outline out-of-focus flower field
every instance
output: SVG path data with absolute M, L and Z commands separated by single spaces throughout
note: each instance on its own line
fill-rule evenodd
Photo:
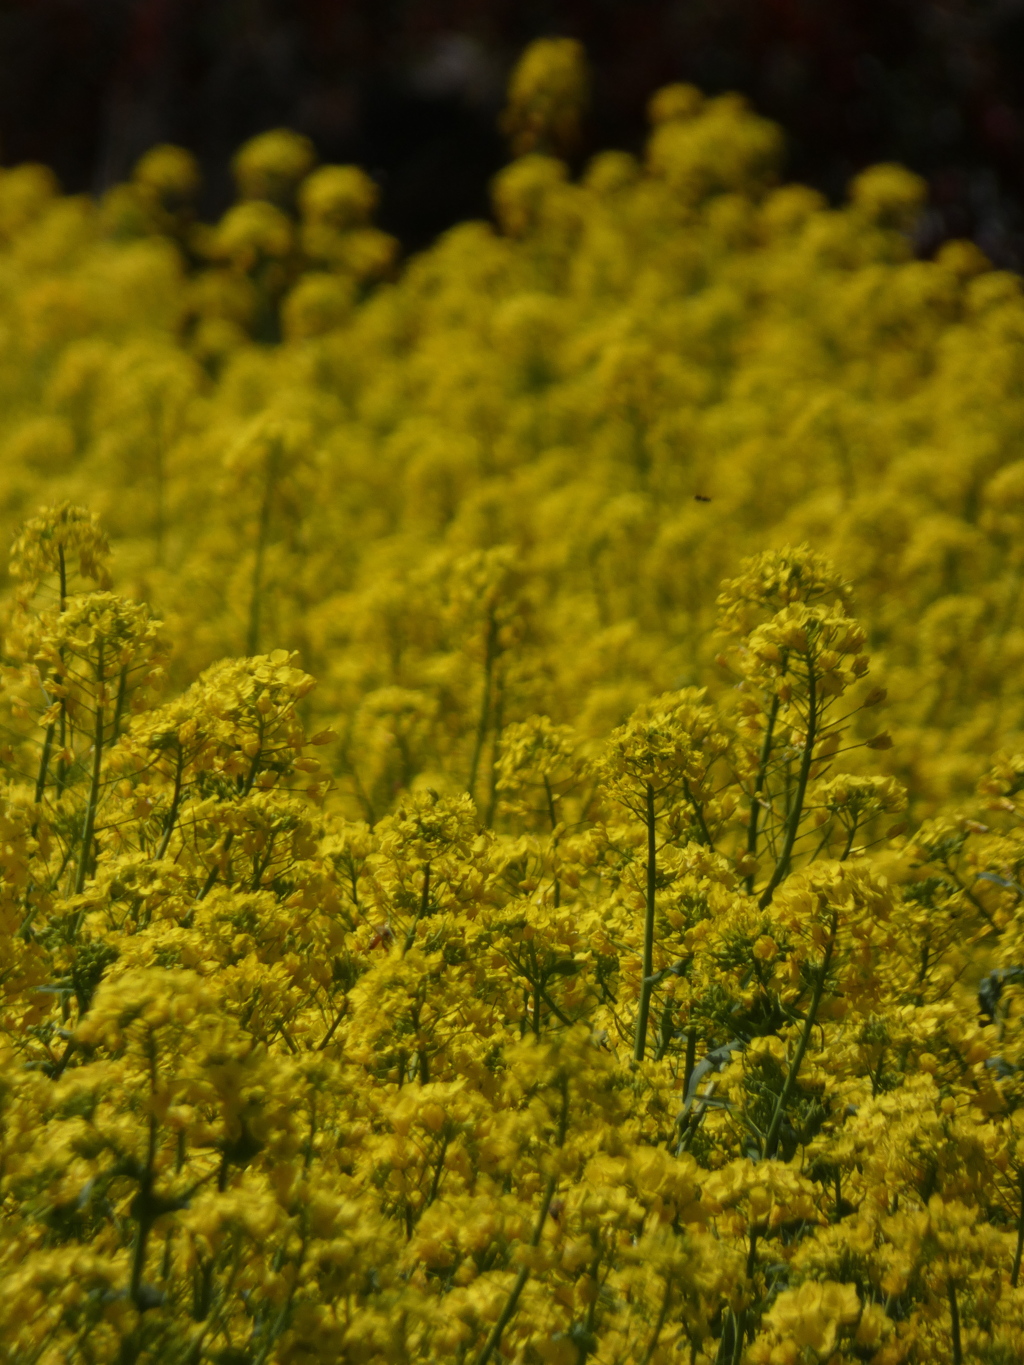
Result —
M 316 166 L 310 144 L 286 130 L 259 136 L 237 153 L 238 202 L 216 226 L 197 221 L 195 164 L 179 148 L 157 147 L 101 203 L 61 195 L 44 167 L 0 172 L 0 531 L 11 552 L 4 590 L 0 825 L 0 1359 L 14 1365 L 435 1365 L 742 1365 L 1012 1364 L 1024 1357 L 1024 686 L 1024 295 L 967 241 L 916 261 L 907 238 L 924 190 L 897 165 L 861 173 L 841 209 L 777 178 L 782 134 L 739 101 L 673 85 L 654 95 L 646 160 L 608 151 L 574 180 L 555 152 L 572 144 L 586 77 L 575 45 L 551 40 L 530 48 L 513 77 L 505 128 L 518 155 L 494 182 L 495 226 L 467 222 L 406 264 L 374 222 L 375 184 L 356 167 Z

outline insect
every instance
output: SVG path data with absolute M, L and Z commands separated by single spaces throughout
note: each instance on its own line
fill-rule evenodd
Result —
M 711 497 L 701 494 L 694 494 L 694 500 L 701 502 L 708 503 L 712 500 Z

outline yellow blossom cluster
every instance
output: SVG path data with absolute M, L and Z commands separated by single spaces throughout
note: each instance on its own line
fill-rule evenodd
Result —
M 281 129 L 254 138 L 235 158 L 239 200 L 215 226 L 195 218 L 196 167 L 180 148 L 157 148 L 100 204 L 61 195 L 41 167 L 0 172 L 0 527 L 9 543 L 0 664 L 0 1360 L 7 1365 L 923 1365 L 1010 1365 L 1024 1358 L 1024 833 L 1021 382 L 1024 305 L 1017 282 L 962 242 L 917 262 L 906 239 L 922 186 L 896 166 L 866 171 L 838 210 L 801 187 L 776 187 L 780 134 L 737 101 L 674 86 L 655 95 L 647 159 L 603 153 L 575 181 L 553 153 L 573 143 L 587 84 L 578 47 L 554 39 L 533 47 L 513 79 L 506 122 L 521 154 L 495 182 L 496 226 L 464 224 L 399 271 L 392 241 L 371 225 L 376 188 L 357 168 L 318 166 L 308 141 Z

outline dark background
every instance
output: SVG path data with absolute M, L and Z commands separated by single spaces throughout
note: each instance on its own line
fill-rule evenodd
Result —
M 1000 266 L 1024 267 L 1024 0 L 0 0 L 0 161 L 42 160 L 55 168 L 66 191 L 99 191 L 126 176 L 138 154 L 157 141 L 175 141 L 196 151 L 205 170 L 204 214 L 215 217 L 231 199 L 228 157 L 245 137 L 283 123 L 311 135 L 323 160 L 360 162 L 379 180 L 383 194 L 379 221 L 412 251 L 458 220 L 487 213 L 487 180 L 508 157 L 495 126 L 509 69 L 524 45 L 537 35 L 570 34 L 585 42 L 594 70 L 594 100 L 583 153 L 610 145 L 639 150 L 645 133 L 644 106 L 653 89 L 671 80 L 691 80 L 709 92 L 740 89 L 760 111 L 780 121 L 788 135 L 787 177 L 815 184 L 836 201 L 852 173 L 873 161 L 898 159 L 929 178 L 932 202 L 918 237 L 925 254 L 947 237 L 971 235 Z

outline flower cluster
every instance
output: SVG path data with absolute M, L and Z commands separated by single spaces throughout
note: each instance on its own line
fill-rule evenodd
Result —
M 578 47 L 553 39 L 534 48 L 513 79 L 506 122 L 521 154 L 494 184 L 497 226 L 463 224 L 398 273 L 391 241 L 371 225 L 376 187 L 355 167 L 318 166 L 307 140 L 278 129 L 242 147 L 234 163 L 240 201 L 213 227 L 195 217 L 196 167 L 181 149 L 157 148 L 98 205 L 62 196 L 38 166 L 0 172 L 1 525 L 12 544 L 0 658 L 0 1359 L 10 1365 L 586 1365 L 1007 1365 L 1024 1357 L 1024 773 L 1020 687 L 1024 478 L 1016 450 L 1024 308 L 1017 284 L 964 243 L 917 262 L 906 243 L 921 185 L 897 166 L 864 172 L 839 210 L 777 179 L 779 132 L 736 101 L 674 85 L 654 96 L 649 156 L 598 155 L 577 182 L 555 154 L 574 142 L 587 79 Z

